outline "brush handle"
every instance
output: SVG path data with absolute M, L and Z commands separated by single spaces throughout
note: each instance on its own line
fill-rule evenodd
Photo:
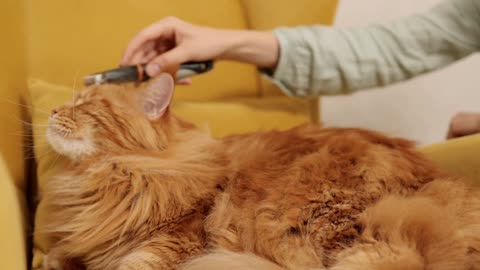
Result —
M 92 75 L 88 77 L 93 77 L 97 76 L 100 78 L 94 81 L 97 83 L 113 83 L 138 82 L 143 82 L 149 80 L 150 78 L 146 72 L 146 64 L 138 64 L 140 65 L 120 67 L 116 69 L 109 70 Z M 214 65 L 213 61 L 205 61 L 201 62 L 187 62 L 180 65 L 175 75 L 175 79 L 179 80 L 207 72 L 213 69 Z
M 179 68 L 176 73 L 176 80 L 180 80 L 186 78 L 196 75 L 200 74 L 205 73 L 213 69 L 214 65 L 213 61 L 205 61 L 201 62 L 188 62 L 181 64 Z

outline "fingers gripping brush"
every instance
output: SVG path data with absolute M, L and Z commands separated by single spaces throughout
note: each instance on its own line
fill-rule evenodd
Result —
M 140 83 L 149 80 L 150 76 L 146 72 L 146 64 L 137 64 L 139 65 L 127 66 L 121 67 L 93 74 L 85 77 L 84 82 L 86 86 L 97 84 L 114 83 L 118 83 L 135 82 Z M 205 61 L 203 62 L 187 62 L 180 65 L 175 75 L 177 81 L 189 77 L 207 72 L 213 69 L 213 61 Z

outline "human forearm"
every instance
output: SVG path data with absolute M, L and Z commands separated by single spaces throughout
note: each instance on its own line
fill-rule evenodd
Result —
M 457 0 L 444 2 L 425 14 L 408 17 L 386 25 L 374 25 L 363 28 L 342 30 L 337 28 L 317 26 L 293 28 L 283 28 L 274 30 L 280 43 L 280 57 L 278 65 L 271 75 L 287 94 L 303 96 L 311 96 L 346 93 L 361 89 L 385 85 L 408 79 L 414 76 L 440 68 L 475 51 L 480 48 L 480 16 L 479 12 L 480 2 L 472 0 Z
M 227 49 L 225 49 L 225 53 L 219 56 L 219 59 L 230 60 L 248 63 L 265 68 L 275 68 L 277 64 L 279 56 L 279 44 L 277 39 L 273 32 L 267 31 L 251 31 L 231 30 L 227 30 L 220 35 L 224 37 Z

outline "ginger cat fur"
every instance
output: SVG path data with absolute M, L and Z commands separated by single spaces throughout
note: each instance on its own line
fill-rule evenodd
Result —
M 53 110 L 46 136 L 55 151 L 69 158 L 69 164 L 60 175 L 49 181 L 43 198 L 50 208 L 48 222 L 37 228 L 37 234 L 47 234 L 53 244 L 44 264 L 45 269 L 139 270 L 176 269 L 259 269 L 270 270 L 291 269 L 378 270 L 397 269 L 480 270 L 480 197 L 477 191 L 461 180 L 443 173 L 414 149 L 410 142 L 359 129 L 322 129 L 313 125 L 304 125 L 285 131 L 260 132 L 215 139 L 195 126 L 172 115 L 168 108 L 173 95 L 174 82 L 170 75 L 164 73 L 141 87 L 110 85 L 90 87 L 79 93 L 72 102 Z

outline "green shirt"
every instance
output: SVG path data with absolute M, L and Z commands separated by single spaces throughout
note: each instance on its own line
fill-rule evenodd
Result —
M 312 96 L 347 93 L 366 88 L 386 85 L 401 81 L 440 68 L 480 50 L 480 0 L 449 0 L 438 5 L 426 13 L 405 18 L 386 25 L 373 25 L 365 28 L 351 29 L 339 29 L 321 26 L 308 26 L 292 28 L 280 28 L 273 30 L 280 43 L 280 56 L 277 68 L 273 71 L 267 73 L 286 94 L 298 96 Z

